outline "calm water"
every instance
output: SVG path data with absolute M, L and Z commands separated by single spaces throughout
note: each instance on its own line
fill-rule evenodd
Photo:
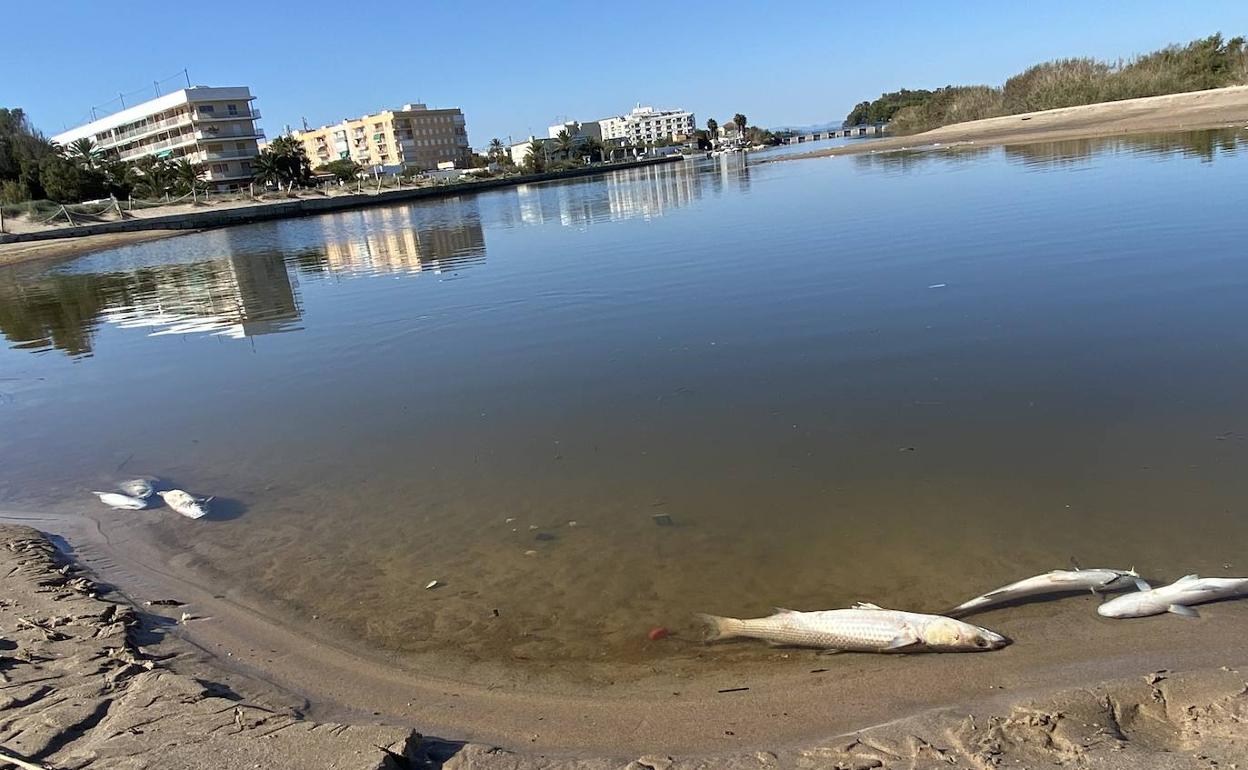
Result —
M 219 499 L 216 519 L 192 523 L 162 509 L 133 515 L 173 548 L 235 583 L 388 649 L 483 665 L 553 666 L 570 675 L 617 676 L 692 661 L 698 648 L 645 642 L 654 624 L 687 630 L 689 613 L 758 614 L 773 605 L 826 609 L 859 599 L 934 610 L 1007 579 L 1069 563 L 1211 571 L 1243 557 L 1248 495 L 1248 219 L 1244 215 L 1248 135 L 1221 133 L 939 154 L 889 154 L 745 166 L 739 156 L 439 201 L 213 231 L 115 250 L 55 266 L 0 270 L 0 505 L 98 511 L 85 492 L 131 474 L 150 474 Z M 717 662 L 766 654 L 739 644 Z

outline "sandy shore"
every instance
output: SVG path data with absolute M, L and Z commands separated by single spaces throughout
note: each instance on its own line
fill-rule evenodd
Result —
M 855 142 L 851 144 L 772 158 L 767 162 L 829 156 L 965 145 L 1010 145 L 1135 134 L 1241 127 L 1248 126 L 1248 85 L 1204 91 L 1143 98 L 1057 109 L 954 124 L 919 134 Z
M 172 237 L 197 232 L 194 230 L 151 230 L 90 235 L 74 238 L 0 244 L 0 266 L 32 261 L 68 259 L 115 247 Z
M 284 767 L 381 767 L 388 760 L 377 744 L 437 766 L 529 770 L 531 768 L 1149 767 L 1196 768 L 1248 762 L 1248 681 L 1238 671 L 1248 655 L 1241 644 L 1248 615 L 1242 602 L 1213 606 L 1199 622 L 1170 618 L 1140 621 L 1148 626 L 1105 623 L 1110 640 L 1121 629 L 1124 647 L 1086 662 L 1035 657 L 1035 645 L 1015 645 L 1002 653 L 960 656 L 821 656 L 789 651 L 772 677 L 708 671 L 706 678 L 666 683 L 667 690 L 556 693 L 514 686 L 503 677 L 488 685 L 458 683 L 438 676 L 438 671 L 416 671 L 314 633 L 240 595 L 215 593 L 178 556 L 162 553 L 126 529 L 93 518 L 6 511 L 2 517 L 62 534 L 91 577 L 78 579 L 31 529 L 0 526 L 0 632 L 10 649 L 0 651 L 0 751 L 36 758 L 47 767 L 148 767 L 155 748 L 188 742 L 187 752 L 161 767 L 198 767 L 187 736 L 209 730 L 215 767 L 253 767 L 253 757 L 282 757 Z M 941 698 L 942 685 L 951 677 L 969 681 L 977 692 L 971 697 Z M 134 702 L 157 702 L 165 715 L 157 725 Z M 301 750 L 337 758 L 333 763 L 305 764 Z M 92 579 L 96 574 L 118 588 L 101 599 Z M 1022 639 L 1042 633 L 1039 624 L 1013 624 Z M 414 750 L 412 731 L 439 737 Z M 182 606 L 145 606 L 143 601 L 175 598 Z M 1010 649 L 1033 647 L 1033 657 L 1011 657 Z M 133 611 L 141 622 L 131 625 L 114 621 Z M 1142 628 L 1154 643 L 1139 643 Z

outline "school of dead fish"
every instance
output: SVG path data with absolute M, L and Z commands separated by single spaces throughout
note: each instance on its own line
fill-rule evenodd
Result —
M 213 498 L 198 498 L 181 489 L 156 491 L 151 481 L 144 479 L 133 479 L 117 485 L 120 492 L 93 492 L 101 502 L 115 509 L 126 510 L 142 510 L 148 508 L 152 498 L 156 496 L 160 497 L 168 507 L 187 518 L 196 519 L 202 518 L 208 514 L 208 504 Z
M 962 603 L 941 614 L 926 614 L 887 609 L 863 602 L 846 609 L 805 612 L 777 608 L 770 617 L 742 619 L 705 615 L 697 616 L 708 628 L 707 641 L 742 637 L 763 640 L 773 645 L 812 647 L 832 652 L 849 651 L 884 653 L 939 652 L 975 652 L 997 650 L 1012 642 L 1002 634 L 956 619 L 978 611 L 1030 597 L 1089 591 L 1096 595 L 1132 589 L 1137 590 L 1105 601 L 1097 608 L 1098 615 L 1109 618 L 1134 618 L 1169 613 L 1185 617 L 1199 617 L 1194 605 L 1248 594 L 1248 578 L 1203 578 L 1190 574 L 1166 586 L 1153 588 L 1133 570 L 1078 569 L 1056 570 L 1012 583 Z
M 1248 578 L 1203 578 L 1189 574 L 1169 585 L 1153 588 L 1132 569 L 1077 569 L 1055 570 L 1011 583 L 954 606 L 942 614 L 928 614 L 889 609 L 868 603 L 858 603 L 849 608 L 806 612 L 777 608 L 769 617 L 742 619 L 703 614 L 696 617 L 708 628 L 706 641 L 740 638 L 759 639 L 778 646 L 814 647 L 831 652 L 849 651 L 883 653 L 940 652 L 978 652 L 1002 649 L 1012 640 L 994 631 L 957 619 L 976 612 L 1029 597 L 1088 591 L 1096 595 L 1136 588 L 1134 592 L 1112 598 L 1099 605 L 1097 613 L 1106 618 L 1138 618 L 1170 612 L 1185 617 L 1199 617 L 1194 605 L 1248 594 Z M 199 498 L 179 489 L 157 491 L 147 479 L 135 479 L 118 484 L 119 492 L 93 492 L 102 503 L 119 510 L 143 510 L 156 495 L 175 512 L 192 519 L 204 518 L 210 498 Z M 432 590 L 442 584 L 435 579 L 424 587 Z

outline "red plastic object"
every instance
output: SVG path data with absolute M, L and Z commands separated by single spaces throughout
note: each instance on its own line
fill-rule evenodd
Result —
M 663 627 L 655 627 L 650 630 L 647 635 L 650 641 L 658 641 L 670 635 L 670 631 Z

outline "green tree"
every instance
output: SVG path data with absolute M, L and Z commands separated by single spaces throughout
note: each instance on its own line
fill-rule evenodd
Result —
M 531 142 L 525 156 L 524 163 L 525 170 L 531 173 L 542 173 L 546 168 L 548 159 L 546 153 L 545 143 L 542 140 L 534 138 Z
M 738 113 L 734 115 L 732 122 L 736 125 L 739 134 L 743 134 L 747 125 L 747 119 L 745 115 L 741 113 Z
M 495 137 L 489 144 L 487 152 L 487 156 L 491 162 L 498 163 L 505 163 L 504 158 L 508 156 L 504 145 L 499 138 Z
M 590 162 L 603 162 L 605 155 L 605 147 L 601 141 L 591 135 L 580 148 L 583 156 L 588 158 Z
M 39 180 L 46 197 L 58 203 L 73 203 L 81 201 L 88 197 L 91 181 L 81 167 L 70 159 L 57 155 L 50 155 L 39 161 Z
M 709 136 L 712 141 L 718 138 L 718 131 L 719 123 L 713 118 L 708 118 L 706 123 Z
M 174 184 L 174 175 L 170 164 L 165 160 L 151 156 L 145 156 L 138 159 L 133 166 L 133 191 L 139 197 L 153 200 L 162 198 L 168 193 L 172 192 Z
M 555 138 L 556 146 L 562 158 L 566 160 L 572 157 L 576 145 L 575 138 L 565 129 L 559 132 Z
M 72 142 L 64 149 L 66 156 L 80 165 L 87 168 L 94 168 L 97 160 L 98 149 L 95 142 L 90 137 L 82 137 Z
M 354 161 L 349 159 L 339 159 L 323 165 L 317 168 L 316 171 L 323 174 L 327 173 L 333 175 L 338 181 L 345 182 L 352 182 L 359 178 L 362 167 Z
M 202 182 L 204 171 L 203 165 L 193 163 L 184 158 L 180 158 L 171 164 L 170 170 L 174 192 L 180 195 L 204 189 Z
M 312 177 L 311 164 L 301 143 L 290 136 L 281 136 L 269 143 L 253 162 L 253 176 L 258 181 L 280 185 L 303 186 L 310 184 Z
M 40 162 L 46 157 L 57 154 L 54 145 L 33 128 L 23 110 L 19 108 L 0 108 L 0 182 L 12 180 L 15 184 L 8 187 L 11 195 L 23 190 L 28 191 L 31 198 L 38 199 L 47 197 L 40 182 Z

